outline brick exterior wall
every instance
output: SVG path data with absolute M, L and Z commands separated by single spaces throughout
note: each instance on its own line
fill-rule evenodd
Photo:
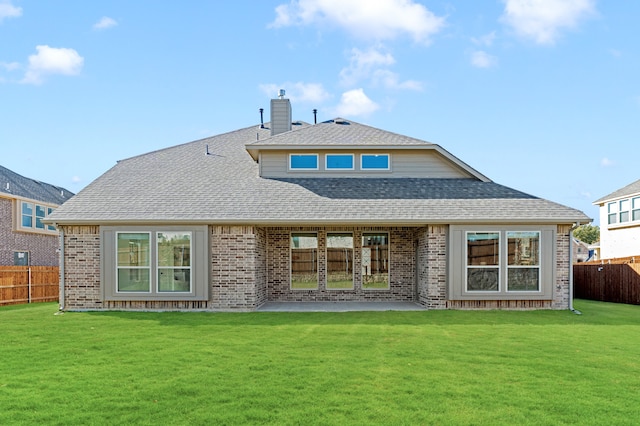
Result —
M 554 297 L 552 307 L 554 309 L 569 309 L 569 271 L 572 266 L 570 260 L 570 232 L 571 226 L 565 225 L 560 225 L 557 227 L 556 246 L 556 272 L 557 270 L 556 284 L 554 287 Z
M 414 278 L 415 260 L 414 237 L 414 228 L 406 227 L 377 227 L 373 228 L 355 227 L 278 227 L 276 228 L 267 228 L 267 295 L 269 301 L 415 301 Z M 318 289 L 306 290 L 290 288 L 290 232 L 318 232 Z M 362 232 L 380 231 L 389 233 L 390 256 L 389 274 L 390 289 L 362 289 L 361 251 L 362 245 Z M 325 284 L 326 280 L 326 232 L 351 232 L 354 238 L 354 288 L 349 290 L 341 289 L 327 289 Z
M 264 229 L 248 226 L 211 226 L 211 306 L 215 309 L 248 310 L 254 310 L 266 301 L 266 253 L 265 249 L 266 239 L 266 233 Z
M 9 266 L 14 265 L 14 252 L 19 251 L 25 251 L 29 252 L 29 264 L 35 266 L 58 266 L 59 262 L 59 255 L 57 251 L 59 247 L 59 239 L 58 235 L 47 235 L 38 233 L 22 232 L 14 232 L 14 200 L 0 197 L 0 265 L 4 265 Z
M 446 305 L 447 289 L 447 244 L 448 226 L 444 225 L 430 226 L 420 229 L 416 232 L 418 256 L 417 286 L 419 303 L 430 309 L 444 309 L 448 306 Z
M 103 309 L 100 287 L 100 235 L 98 226 L 60 226 L 64 236 L 64 264 L 62 270 L 64 274 L 64 302 L 60 300 L 65 309 L 72 310 Z
M 447 249 L 448 225 L 435 225 L 421 228 L 403 227 L 274 227 L 266 228 L 250 226 L 210 226 L 210 301 L 103 301 L 100 286 L 100 228 L 96 226 L 64 226 L 64 252 L 65 310 L 127 309 L 146 310 L 226 310 L 247 311 L 254 310 L 267 301 L 416 301 L 430 309 L 567 309 L 569 305 L 569 226 L 557 227 L 556 250 L 557 254 L 556 277 L 553 300 L 505 301 L 447 301 Z M 318 236 L 318 266 L 319 286 L 317 290 L 290 290 L 290 232 L 316 232 Z M 390 288 L 382 290 L 362 290 L 361 246 L 363 232 L 388 232 L 390 249 Z M 326 236 L 328 232 L 351 232 L 354 237 L 354 288 L 347 290 L 327 289 L 325 285 L 326 275 Z

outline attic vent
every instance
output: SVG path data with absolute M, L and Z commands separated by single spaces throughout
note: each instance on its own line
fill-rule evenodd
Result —
M 6 187 L 5 189 L 6 191 L 10 191 L 10 186 L 9 182 L 6 183 Z
M 334 121 L 336 123 L 334 124 L 345 125 L 349 125 L 351 124 L 347 121 L 342 119 L 338 119 Z

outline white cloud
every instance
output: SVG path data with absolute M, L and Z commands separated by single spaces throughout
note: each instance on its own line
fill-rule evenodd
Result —
M 508 25 L 519 35 L 525 38 L 530 39 L 539 44 L 554 44 L 562 30 L 575 28 L 580 21 L 595 14 L 595 0 L 504 0 L 505 8 L 501 20 Z
M 79 183 L 83 181 L 83 179 L 81 177 L 77 176 L 73 176 L 71 180 L 71 182 L 75 184 L 75 183 Z
M 340 81 L 343 86 L 353 86 L 363 80 L 370 80 L 373 85 L 390 89 L 422 90 L 422 83 L 412 80 L 400 81 L 398 74 L 384 68 L 392 65 L 396 62 L 394 58 L 390 53 L 386 53 L 374 48 L 364 51 L 355 48 L 351 50 L 350 63 L 348 67 L 342 69 L 340 73 Z
M 471 63 L 474 67 L 481 68 L 490 68 L 497 65 L 497 58 L 489 54 L 484 51 L 474 51 L 471 55 Z
M 18 7 L 12 5 L 10 1 L 0 1 L 0 24 L 5 18 L 18 17 L 22 15 L 22 8 Z
M 478 44 L 476 45 L 490 46 L 492 45 L 496 37 L 496 33 L 497 32 L 493 31 L 492 32 L 481 36 L 476 38 L 472 37 L 471 39 L 473 43 Z
M 15 62 L 8 63 L 2 62 L 0 62 L 0 67 L 4 68 L 7 71 L 13 71 L 18 69 L 22 66 L 19 63 Z
M 292 102 L 307 103 L 314 103 L 319 104 L 330 98 L 329 93 L 324 88 L 322 84 L 318 83 L 290 82 L 286 82 L 280 85 L 274 84 L 263 84 L 259 86 L 262 92 L 273 99 L 278 95 L 278 91 L 283 88 L 286 92 L 286 97 L 290 99 Z
M 29 63 L 24 77 L 21 83 L 34 84 L 41 84 L 45 76 L 53 74 L 72 75 L 76 75 L 80 73 L 85 59 L 79 55 L 74 49 L 66 48 L 53 48 L 46 45 L 36 45 L 37 53 L 29 56 Z
M 351 90 L 342 94 L 340 102 L 334 109 L 336 115 L 341 117 L 364 116 L 371 114 L 380 108 L 378 104 L 371 100 L 364 92 L 362 88 Z
M 104 16 L 97 22 L 93 25 L 93 29 L 98 30 L 102 30 L 110 28 L 118 25 L 117 21 L 109 17 Z
M 293 26 L 317 25 L 322 26 L 335 26 L 343 29 L 358 38 L 372 40 L 382 40 L 393 39 L 402 35 L 408 35 L 418 42 L 428 44 L 431 37 L 442 29 L 445 24 L 445 18 L 436 16 L 424 6 L 409 0 L 293 0 L 288 4 L 282 4 L 276 7 L 276 19 L 268 26 L 274 28 Z
M 610 167 L 614 165 L 615 164 L 613 161 L 606 157 L 603 157 L 600 162 L 600 165 L 603 167 Z
M 392 55 L 388 53 L 384 53 L 372 48 L 367 51 L 362 51 L 356 48 L 351 50 L 350 62 L 348 67 L 342 69 L 340 73 L 340 80 L 342 85 L 347 86 L 351 86 L 364 79 L 370 78 L 374 68 L 391 65 L 396 62 Z
M 396 90 L 406 90 L 423 91 L 423 85 L 420 81 L 410 80 L 400 81 L 398 74 L 388 70 L 376 70 L 373 74 L 372 81 L 375 86 Z

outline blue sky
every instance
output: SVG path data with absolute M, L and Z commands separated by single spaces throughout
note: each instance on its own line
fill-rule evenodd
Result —
M 145 0 L 61 1 L 0 0 L 0 164 L 22 175 L 78 191 L 114 165 L 117 160 L 259 123 L 259 108 L 265 108 L 267 121 L 269 101 L 282 87 L 292 101 L 294 119 L 312 122 L 315 107 L 320 121 L 340 117 L 436 143 L 498 183 L 582 210 L 598 221 L 593 201 L 640 178 L 637 140 L 640 133 L 640 50 L 638 24 L 640 1 L 550 0 L 420 1 L 412 0 L 262 0 L 158 2 Z

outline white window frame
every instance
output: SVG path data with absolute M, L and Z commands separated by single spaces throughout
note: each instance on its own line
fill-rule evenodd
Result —
M 619 201 L 618 218 L 618 223 L 621 224 L 626 223 L 631 221 L 631 200 L 629 199 L 623 199 Z M 623 216 L 626 212 L 626 219 L 623 220 Z
M 506 267 L 505 280 L 506 284 L 505 288 L 506 292 L 515 294 L 529 292 L 541 292 L 541 250 L 542 240 L 541 242 L 542 235 L 540 231 L 532 230 L 525 231 L 517 230 L 506 230 L 505 233 L 506 258 L 505 269 Z M 508 257 L 509 253 L 509 234 L 515 234 L 518 233 L 537 233 L 538 242 L 537 265 L 510 265 Z M 537 290 L 509 290 L 509 269 L 537 269 Z
M 503 237 L 501 232 L 493 230 L 491 231 L 481 230 L 465 231 L 464 261 L 465 265 L 464 272 L 464 288 L 466 293 L 491 294 L 499 294 L 502 290 L 502 263 Z M 498 234 L 498 261 L 497 265 L 469 265 L 468 259 L 469 255 L 468 250 L 468 242 L 469 234 Z M 470 269 L 498 269 L 498 286 L 497 290 L 469 290 L 468 274 Z
M 115 265 L 114 263 L 115 270 L 114 274 L 115 278 L 115 292 L 118 294 L 128 294 L 137 293 L 152 294 L 153 292 L 154 275 L 153 270 L 153 263 L 151 253 L 153 253 L 153 242 L 154 240 L 151 232 L 147 231 L 133 231 L 119 231 L 115 233 L 115 242 L 114 246 L 115 252 L 114 254 L 115 258 Z M 118 248 L 119 236 L 123 234 L 144 234 L 148 235 L 149 249 L 149 254 L 148 265 L 144 266 L 131 266 L 121 267 L 118 263 Z M 119 275 L 119 271 L 121 268 L 125 270 L 138 271 L 147 270 L 149 277 L 149 285 L 147 291 L 124 291 L 120 290 Z
M 156 256 L 155 261 L 155 271 L 156 282 L 155 291 L 159 294 L 167 294 L 190 293 L 193 288 L 193 276 L 192 272 L 193 258 L 193 233 L 190 231 L 178 231 L 185 234 L 189 234 L 189 265 L 185 267 L 184 265 L 161 266 L 160 265 L 158 242 L 158 235 L 162 233 L 176 233 L 176 231 L 167 231 L 161 230 L 154 233 L 155 245 L 154 247 Z M 160 291 L 160 274 L 161 270 L 172 270 L 177 269 L 178 266 L 182 269 L 189 269 L 189 291 Z
M 338 171 L 351 170 L 355 170 L 355 155 L 350 153 L 346 154 L 340 153 L 328 153 L 326 154 L 325 155 L 325 170 L 328 171 Z M 329 167 L 329 158 L 333 156 L 350 157 L 351 159 L 351 167 Z
M 365 171 L 391 171 L 391 154 L 387 153 L 381 153 L 377 154 L 369 153 L 360 154 L 360 170 Z M 380 157 L 385 155 L 387 158 L 387 168 L 380 168 L 364 167 L 363 163 L 365 157 Z
M 315 171 L 319 170 L 319 154 L 315 153 L 290 153 L 288 156 L 288 171 Z M 296 167 L 292 167 L 292 158 L 297 156 L 315 157 L 316 163 L 316 167 L 314 168 Z
M 633 197 L 631 200 L 631 221 L 640 221 L 640 196 L 638 197 Z M 636 219 L 636 212 L 638 217 Z
M 618 203 L 616 202 L 611 202 L 607 203 L 607 224 L 610 225 L 616 225 L 618 222 Z

